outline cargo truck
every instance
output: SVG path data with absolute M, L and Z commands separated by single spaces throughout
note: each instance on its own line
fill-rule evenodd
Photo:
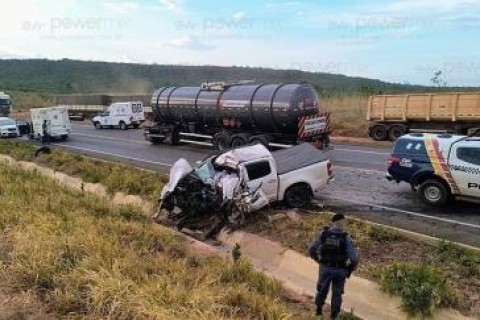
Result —
M 377 95 L 369 98 L 367 112 L 367 120 L 371 122 L 369 130 L 369 134 L 375 141 L 389 140 L 394 141 L 404 134 L 411 132 L 452 133 L 466 135 L 477 130 L 480 126 L 480 92 L 453 92 L 451 93 L 426 93 L 395 95 Z
M 162 87 L 155 91 L 151 101 L 154 123 L 145 128 L 145 138 L 152 143 L 162 143 L 172 145 L 187 143 L 209 146 L 221 150 L 259 143 L 271 147 L 287 147 L 307 141 L 320 149 L 329 145 L 329 136 L 331 132 L 330 114 L 321 110 L 319 98 L 313 87 L 307 83 L 293 84 L 252 84 L 248 82 L 228 83 L 224 82 L 204 83 L 199 87 Z
M 0 92 L 0 116 L 5 117 L 11 116 L 10 115 L 12 111 L 12 101 L 9 95 L 5 94 L 4 92 Z

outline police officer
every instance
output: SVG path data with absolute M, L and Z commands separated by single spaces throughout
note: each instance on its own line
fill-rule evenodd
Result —
M 47 120 L 44 120 L 42 124 L 42 135 L 41 137 L 42 145 L 49 145 L 50 143 L 50 129 Z
M 316 310 L 316 315 L 321 316 L 323 307 L 331 284 L 332 289 L 331 310 L 331 318 L 336 319 L 341 311 L 342 297 L 346 280 L 357 266 L 358 262 L 358 256 L 351 237 L 344 230 L 345 216 L 341 214 L 335 214 L 332 219 L 332 226 L 324 229 L 311 245 L 308 250 L 310 257 L 320 264 L 319 273 L 319 278 L 317 284 L 317 293 L 315 298 Z

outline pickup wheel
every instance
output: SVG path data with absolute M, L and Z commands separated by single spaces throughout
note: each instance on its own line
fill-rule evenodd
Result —
M 419 186 L 418 190 L 418 194 L 421 200 L 426 204 L 432 206 L 438 207 L 442 206 L 449 200 L 450 196 L 450 192 L 443 182 L 442 182 L 437 179 L 429 179 L 424 182 Z
M 121 121 L 119 124 L 119 126 L 121 130 L 127 130 L 128 128 L 128 127 L 125 122 Z
M 100 122 L 96 122 L 94 123 L 95 129 L 102 129 L 103 127 Z
M 302 208 L 308 206 L 311 202 L 312 197 L 312 193 L 310 188 L 307 184 L 301 183 L 300 184 L 296 184 L 289 187 L 286 191 L 284 196 L 284 200 L 287 206 L 293 208 Z

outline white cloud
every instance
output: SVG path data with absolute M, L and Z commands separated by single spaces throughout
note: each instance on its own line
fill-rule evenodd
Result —
M 233 20 L 239 22 L 237 21 L 241 21 L 246 18 L 244 17 L 246 16 L 245 12 L 238 12 L 233 15 Z
M 158 0 L 161 6 L 169 10 L 176 11 L 174 10 L 179 10 L 181 6 L 181 0 Z
M 130 11 L 138 9 L 140 7 L 138 3 L 134 2 L 124 2 L 118 3 L 108 2 L 103 4 L 105 7 L 112 11 L 119 13 L 123 13 L 130 12 Z
M 204 51 L 205 50 L 211 50 L 215 48 L 214 46 L 204 42 L 196 38 L 189 36 L 183 36 L 178 38 L 170 40 L 170 41 L 162 43 L 161 46 L 166 47 L 181 48 L 185 49 L 198 50 Z

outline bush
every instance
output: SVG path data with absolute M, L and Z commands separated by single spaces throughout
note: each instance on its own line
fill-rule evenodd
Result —
M 457 305 L 456 294 L 441 272 L 434 268 L 426 265 L 417 265 L 402 263 L 395 263 L 379 270 L 379 274 L 382 287 L 387 293 L 399 295 L 402 300 L 402 307 L 411 315 L 421 314 L 422 317 L 431 316 L 433 311 L 437 307 L 451 307 Z
M 442 240 L 435 248 L 435 256 L 440 263 L 445 267 L 443 268 L 458 270 L 461 275 L 465 277 L 476 277 L 480 276 L 480 255 L 466 249 L 462 248 L 455 244 L 446 240 Z

